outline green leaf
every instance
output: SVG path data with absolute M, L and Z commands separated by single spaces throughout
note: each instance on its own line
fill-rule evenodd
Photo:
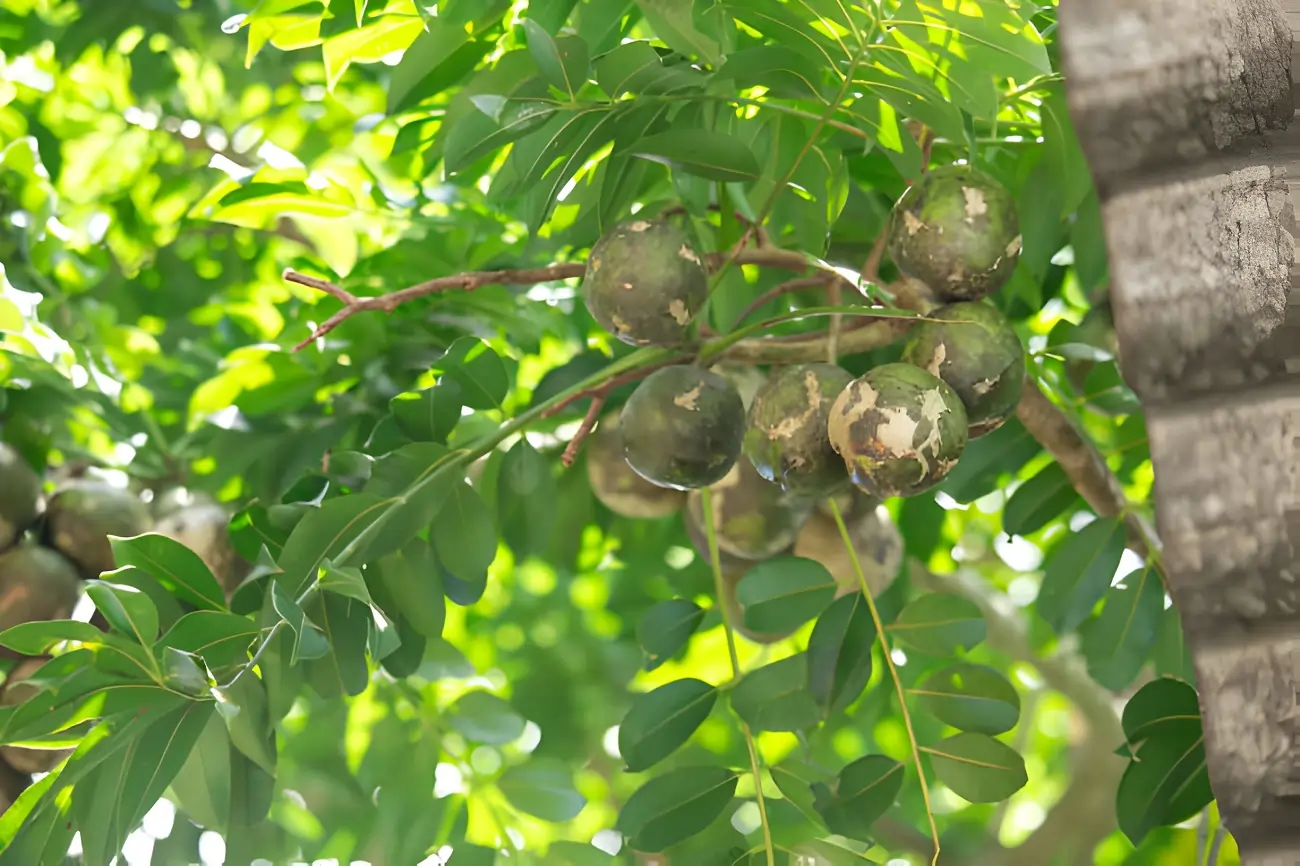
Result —
M 504 700 L 486 691 L 474 690 L 464 694 L 449 708 L 447 718 L 452 728 L 470 741 L 492 745 L 504 745 L 518 739 L 524 732 L 525 720 Z
M 570 101 L 576 100 L 578 92 L 586 82 L 590 63 L 588 47 L 583 39 L 577 36 L 554 38 L 536 21 L 526 17 L 523 22 L 529 50 L 542 73 L 551 84 L 566 95 Z
M 736 714 L 755 731 L 797 732 L 814 728 L 822 719 L 822 712 L 808 687 L 809 661 L 802 653 L 758 668 L 746 674 L 731 692 L 731 705 Z
M 386 114 L 397 114 L 440 92 L 470 70 L 482 54 L 468 62 L 475 50 L 466 29 L 437 18 L 426 21 L 426 27 L 406 49 L 388 84 Z
M 1070 480 L 1058 462 L 1052 462 L 1016 489 L 1007 502 L 1003 512 L 1003 530 L 1009 535 L 1028 535 L 1039 530 L 1081 501 Z
M 418 633 L 431 638 L 441 636 L 446 614 L 446 606 L 441 572 L 427 543 L 418 540 L 410 543 L 399 553 L 391 554 L 372 565 L 392 602 L 391 609 L 381 602 L 381 607 L 391 616 L 402 615 Z
M 995 735 L 1011 730 L 1019 720 L 1020 698 L 1014 687 L 1001 673 L 987 666 L 970 664 L 956 664 L 930 675 L 918 686 L 908 689 L 908 693 L 918 696 L 923 707 L 940 721 L 963 731 Z
M 174 648 L 169 647 L 162 650 L 160 654 L 163 664 L 164 680 L 169 687 L 181 693 L 193 696 L 206 694 L 210 685 L 206 673 L 196 660 L 196 656 Z
M 1163 676 L 1146 684 L 1126 703 L 1122 717 L 1122 726 L 1129 743 L 1138 743 L 1155 734 L 1163 727 L 1172 723 L 1175 727 L 1185 721 L 1196 721 L 1199 725 L 1200 715 L 1199 699 L 1194 688 L 1185 682 Z
M 1139 745 L 1120 782 L 1116 797 L 1116 812 L 1121 830 L 1137 846 L 1156 827 L 1178 824 L 1198 814 L 1213 798 L 1207 767 L 1201 722 L 1198 718 L 1170 719 Z
M 174 648 L 201 657 L 210 668 L 216 669 L 247 660 L 249 644 L 259 635 L 259 628 L 249 618 L 216 611 L 198 611 L 183 615 L 160 639 L 157 645 L 159 649 Z
M 203 609 L 214 610 L 226 610 L 225 595 L 219 583 L 198 555 L 183 544 L 166 536 L 150 533 L 131 538 L 110 538 L 116 563 L 120 566 L 133 566 L 150 575 L 172 594 Z
M 714 76 L 715 81 L 733 81 L 736 88 L 740 90 L 761 86 L 767 88 L 769 97 L 797 99 L 820 99 L 823 86 L 822 69 L 803 54 L 781 45 L 760 45 L 739 50 L 728 55 L 725 62 Z
M 599 57 L 594 65 L 597 84 L 613 100 L 626 93 L 657 95 L 696 89 L 702 86 L 705 80 L 701 74 L 685 66 L 665 67 L 658 53 L 647 41 L 634 41 L 624 43 Z
M 657 853 L 701 832 L 720 816 L 732 799 L 738 782 L 736 771 L 720 767 L 692 766 L 675 769 L 648 781 L 629 798 L 619 813 L 617 826 L 629 839 L 629 846 L 638 852 Z
M 972 803 L 993 803 L 1008 799 L 1028 782 L 1024 759 L 1009 746 L 987 735 L 975 733 L 962 733 L 944 740 L 932 747 L 922 747 L 922 751 L 929 754 L 935 775 L 957 795 Z
M 313 621 L 318 624 L 327 642 L 328 650 L 320 659 L 308 660 L 307 673 L 309 682 L 321 696 L 328 699 L 340 693 L 355 697 L 365 690 L 370 679 L 366 655 L 373 621 L 372 608 L 363 602 L 335 594 L 317 594 L 308 601 Z
M 831 603 L 838 588 L 833 576 L 819 563 L 811 559 L 789 556 L 779 556 L 759 563 L 750 569 L 737 585 L 736 597 L 743 613 L 743 623 L 747 629 L 760 633 L 778 634 L 792 631 L 820 614 Z
M 104 637 L 103 631 L 88 623 L 74 620 L 58 619 L 22 623 L 0 632 L 0 645 L 12 650 L 22 655 L 33 656 L 45 655 L 53 646 L 65 641 L 92 643 L 100 643 Z
M 134 639 L 143 646 L 150 647 L 158 637 L 159 623 L 158 611 L 151 600 L 140 590 L 133 587 L 101 580 L 86 581 L 86 591 L 112 628 Z
M 618 728 L 618 748 L 629 772 L 642 772 L 660 762 L 686 743 L 708 716 L 716 702 L 718 694 L 716 687 L 697 679 L 688 678 L 670 682 L 635 698 Z
M 564 822 L 576 818 L 586 805 L 586 798 L 574 788 L 571 771 L 561 762 L 535 759 L 524 764 L 507 769 L 497 781 L 497 786 L 512 806 L 522 812 L 549 822 Z
M 553 106 L 535 102 L 512 102 L 503 105 L 499 115 L 494 117 L 481 111 L 469 114 L 452 128 L 443 147 L 444 165 L 449 174 L 455 174 L 479 159 L 542 128 L 555 114 L 557 109 Z M 460 420 L 458 411 L 454 420 Z
M 1012 417 L 996 430 L 970 441 L 957 464 L 938 488 L 960 503 L 971 503 L 1000 488 L 1004 477 L 1016 473 L 1042 451 L 1042 447 L 1017 418 Z
M 1088 618 L 1111 584 L 1125 549 L 1126 533 L 1122 522 L 1114 518 L 1099 518 L 1057 544 L 1047 559 L 1039 592 L 1035 605 L 1037 611 L 1059 635 L 1073 631 Z
M 474 337 L 461 337 L 454 341 L 439 360 L 432 365 L 431 370 L 449 377 L 460 386 L 462 403 L 469 408 L 481 410 L 501 408 L 509 387 L 509 377 L 501 358 L 484 342 Z
M 816 800 L 813 789 L 829 785 L 834 778 L 831 772 L 802 760 L 796 755 L 791 755 L 768 769 L 773 781 L 781 793 L 804 814 L 810 817 L 821 817 L 815 808 Z
M 1090 674 L 1098 683 L 1113 691 L 1121 691 L 1134 681 L 1155 647 L 1164 611 L 1165 592 L 1158 573 L 1151 565 L 1131 572 L 1106 591 L 1104 606 L 1099 616 L 1084 623 L 1080 629 L 1081 647 Z
M 1153 650 L 1152 657 L 1157 675 L 1176 677 L 1188 683 L 1195 684 L 1195 672 L 1191 654 L 1184 637 L 1178 611 L 1171 605 L 1165 609 L 1161 617 L 1156 645 Z
M 229 755 L 230 743 L 225 727 L 217 714 L 211 714 L 193 749 L 171 784 L 171 790 L 176 796 L 182 809 L 196 822 L 205 827 L 220 831 L 228 826 L 231 795 L 230 760 Z
M 809 691 L 824 717 L 844 709 L 853 703 L 866 687 L 872 673 L 872 649 L 877 636 L 875 626 L 864 597 L 858 592 L 835 600 L 819 617 L 809 640 L 807 651 Z
M 946 593 L 934 593 L 921 596 L 909 603 L 887 629 L 900 643 L 915 650 L 937 656 L 949 656 L 959 649 L 969 649 L 986 638 L 986 623 L 981 610 L 975 603 L 960 596 Z
M 445 379 L 432 387 L 418 392 L 401 394 L 391 400 L 389 406 L 395 421 L 402 432 L 417 442 L 431 442 L 445 444 L 448 437 L 461 419 L 460 387 L 454 379 Z
M 756 180 L 763 171 L 755 155 L 743 141 L 728 134 L 699 129 L 677 129 L 645 137 L 629 147 L 627 152 L 634 156 L 660 163 L 678 171 L 712 180 L 731 182 Z
M 497 531 L 492 513 L 472 486 L 466 482 L 451 484 L 446 501 L 434 520 L 431 537 L 439 561 L 454 575 L 468 582 L 476 582 L 482 579 L 497 554 Z
M 557 491 L 551 465 L 526 439 L 520 439 L 506 454 L 502 462 L 497 487 L 497 514 L 503 539 L 520 561 L 531 555 L 544 556 L 551 542 L 551 535 L 554 522 Z
M 707 64 L 715 66 L 721 62 L 721 47 L 715 39 L 700 31 L 696 24 L 694 14 L 695 0 L 637 0 L 636 4 L 654 33 L 676 52 L 688 56 L 697 56 Z
M 619 862 L 615 858 L 589 843 L 566 841 L 557 841 L 550 844 L 542 861 L 542 866 L 618 866 Z
M 180 602 L 155 579 L 145 572 L 133 566 L 124 566 L 112 572 L 105 573 L 104 577 L 119 586 L 138 591 L 151 602 L 157 612 L 160 629 L 170 628 L 183 614 Z
M 284 574 L 276 578 L 276 584 L 284 582 L 284 590 L 290 597 L 298 597 L 317 577 L 317 573 L 325 559 L 336 559 L 342 551 L 380 518 L 391 503 L 369 492 L 339 497 L 325 501 L 319 508 L 311 509 L 295 527 L 286 542 L 277 562 Z
M 288 596 L 279 581 L 273 581 L 271 587 L 271 602 L 275 611 L 293 633 L 290 662 L 295 665 L 299 660 L 308 660 L 324 657 L 330 650 L 329 642 L 324 634 L 308 620 L 304 611 L 298 602 Z
M 703 620 L 705 612 L 701 607 L 685 599 L 678 598 L 658 603 L 644 613 L 637 625 L 637 641 L 647 655 L 646 670 L 653 670 L 665 661 L 674 656 L 687 644 Z M 4 635 L 0 635 L 1 643 Z
M 832 833 L 852 838 L 870 838 L 871 825 L 892 808 L 901 790 L 905 776 L 904 767 L 897 761 L 882 755 L 868 755 L 845 766 L 836 778 L 833 793 L 824 787 L 815 807 Z

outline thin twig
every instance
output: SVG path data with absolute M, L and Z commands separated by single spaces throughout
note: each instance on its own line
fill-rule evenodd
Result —
M 583 443 L 594 427 L 605 404 L 606 398 L 603 394 L 593 398 L 581 424 L 561 456 L 561 462 L 567 468 L 572 466 L 575 461 Z
M 784 295 L 810 288 L 828 285 L 836 285 L 841 281 L 838 275 L 830 274 L 830 279 L 825 275 L 798 278 L 783 282 L 766 291 L 752 302 L 737 316 L 732 325 L 733 330 L 740 325 L 757 310 L 769 303 Z
M 738 209 L 733 211 L 735 218 L 753 229 L 757 248 L 766 248 L 771 246 L 770 238 L 766 230 L 760 225 L 756 225 Z M 666 217 L 679 214 L 684 214 L 688 212 L 686 207 L 682 205 L 674 205 L 661 212 L 660 217 Z M 720 212 L 720 206 L 716 203 L 711 203 L 706 206 L 709 211 Z M 745 241 L 748 237 L 748 233 L 741 239 Z
M 622 386 L 645 378 L 659 369 L 686 361 L 687 355 L 653 364 L 618 375 L 596 386 L 582 390 L 556 403 L 545 410 L 540 417 L 544 419 L 554 417 L 578 401 L 589 398 L 598 398 L 603 401 L 612 391 Z

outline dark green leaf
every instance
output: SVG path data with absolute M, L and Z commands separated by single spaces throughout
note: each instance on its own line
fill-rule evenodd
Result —
M 1002 674 L 987 666 L 957 663 L 929 676 L 918 686 L 908 690 L 910 694 L 918 696 L 923 707 L 942 722 L 963 731 L 996 735 L 1011 730 L 1019 720 L 1020 700 L 1016 689 Z
M 181 617 L 158 641 L 159 649 L 171 647 L 202 657 L 209 667 L 215 669 L 248 659 L 248 647 L 260 631 L 250 618 L 214 611 L 197 611 Z
M 572 102 L 585 83 L 589 67 L 589 52 L 585 42 L 580 36 L 553 38 L 541 24 L 531 18 L 524 18 L 523 25 L 527 37 L 529 50 L 542 73 L 551 84 L 565 94 Z
M 390 505 L 387 501 L 371 493 L 359 493 L 328 500 L 318 508 L 311 509 L 293 529 L 277 561 L 284 574 L 276 579 L 277 584 L 283 581 L 285 594 L 295 598 L 316 579 L 318 571 L 325 559 L 336 559 L 343 550 L 373 524 Z
M 774 731 L 795 732 L 814 728 L 822 719 L 822 712 L 809 689 L 809 660 L 802 653 L 764 666 L 747 673 L 731 692 L 731 702 L 734 712 L 755 731 Z
M 969 649 L 984 640 L 986 635 L 986 624 L 981 610 L 975 603 L 960 596 L 944 593 L 934 593 L 921 596 L 905 606 L 895 621 L 886 628 L 898 642 L 915 650 L 937 656 L 947 656 L 959 649 Z
M 1125 548 L 1126 534 L 1123 523 L 1115 518 L 1099 518 L 1059 542 L 1049 555 L 1044 566 L 1043 578 L 1035 605 L 1038 612 L 1059 635 L 1071 632 L 1086 620 L 1111 585 Z
M 275 773 L 277 761 L 275 737 L 269 717 L 266 690 L 261 680 L 251 673 L 245 673 L 220 692 L 217 707 L 225 722 L 232 745 L 271 775 Z
M 1122 718 L 1122 725 L 1129 743 L 1138 743 L 1158 732 L 1160 728 L 1172 723 L 1176 725 L 1194 720 L 1199 724 L 1200 714 L 1199 700 L 1195 689 L 1185 682 L 1172 678 L 1162 677 L 1146 684 L 1126 703 Z
M 715 75 L 715 80 L 733 80 L 738 90 L 757 86 L 767 87 L 769 97 L 797 99 L 820 98 L 823 76 L 821 68 L 801 53 L 780 45 L 761 45 L 740 50 L 728 55 L 725 62 Z
M 991 803 L 1005 800 L 1027 784 L 1027 775 L 1023 758 L 1009 746 L 987 735 L 974 733 L 962 733 L 944 740 L 932 747 L 922 747 L 922 751 L 929 754 L 936 776 L 956 794 L 972 803 Z
M 72 620 L 57 619 L 53 620 L 22 623 L 0 632 L 0 645 L 24 655 L 33 656 L 45 655 L 56 644 L 66 641 L 90 643 L 99 643 L 104 637 L 104 632 L 89 623 Z
M 110 540 L 118 566 L 133 566 L 145 572 L 178 597 L 205 609 L 222 610 L 226 608 L 224 592 L 218 582 L 198 555 L 181 543 L 165 536 L 151 533 L 131 538 Z
M 366 656 L 373 616 L 369 605 L 337 594 L 317 594 L 308 603 L 312 619 L 320 628 L 330 649 L 322 658 L 309 660 L 307 673 L 309 681 L 322 697 L 333 697 L 338 691 L 352 697 L 364 692 L 369 681 L 369 671 Z
M 637 696 L 619 726 L 618 733 L 619 752 L 629 772 L 643 772 L 666 758 L 687 741 L 710 714 L 718 695 L 716 687 L 697 679 L 682 679 L 661 686 L 650 692 Z
M 465 62 L 456 55 L 469 44 L 468 31 L 449 22 L 436 18 L 426 22 L 426 28 L 405 51 L 401 61 L 394 70 L 387 89 L 388 98 L 386 111 L 389 115 L 398 113 L 437 93 L 458 77 L 446 73 Z
M 687 644 L 704 618 L 705 611 L 693 602 L 679 598 L 665 601 L 655 605 L 643 614 L 637 626 L 637 640 L 647 656 L 646 670 L 652 670 L 677 653 Z
M 741 140 L 726 134 L 700 129 L 686 130 L 681 128 L 640 139 L 627 150 L 632 155 L 664 164 L 676 170 L 708 179 L 729 182 L 756 180 L 763 171 L 752 151 Z
M 500 409 L 509 387 L 509 381 L 506 369 L 499 356 L 485 343 L 475 337 L 463 337 L 456 340 L 438 361 L 433 364 L 431 370 L 447 375 L 460 386 L 462 400 L 465 406 L 479 410 Z
M 1042 451 L 1042 447 L 1017 418 L 1013 417 L 991 433 L 970 441 L 957 464 L 939 487 L 959 503 L 970 503 L 998 489 L 1004 476 L 1015 473 Z
M 417 632 L 427 637 L 440 637 L 446 614 L 446 608 L 441 571 L 427 543 L 418 540 L 410 543 L 399 553 L 391 554 L 372 565 L 387 594 L 392 600 L 391 605 L 380 602 L 380 606 L 391 616 L 402 615 Z
M 1139 745 L 1120 783 L 1116 798 L 1116 810 L 1121 830 L 1137 846 L 1154 827 L 1173 825 L 1191 818 L 1213 800 L 1207 768 L 1203 736 L 1199 718 L 1169 719 Z
M 445 379 L 433 387 L 417 392 L 398 395 L 391 400 L 389 405 L 394 420 L 403 433 L 418 442 L 431 442 L 445 444 L 448 437 L 461 419 L 460 386 L 452 379 Z
M 329 652 L 329 642 L 324 634 L 308 620 L 304 611 L 297 601 L 289 597 L 277 580 L 271 585 L 271 602 L 275 611 L 288 627 L 293 634 L 290 662 L 295 665 L 299 660 L 307 660 L 321 658 Z
M 504 700 L 486 691 L 476 690 L 462 695 L 449 709 L 447 718 L 452 728 L 470 741 L 492 745 L 502 745 L 512 742 L 522 735 L 526 721 Z
M 368 604 L 373 602 L 360 569 L 344 566 L 337 566 L 327 560 L 323 563 L 322 572 L 317 585 L 319 591 L 332 593 Z
M 699 833 L 719 817 L 732 799 L 739 779 L 735 771 L 719 767 L 695 766 L 678 768 L 648 781 L 629 798 L 620 812 L 617 826 L 629 839 L 630 847 L 639 852 L 656 853 Z
M 445 503 L 434 520 L 431 536 L 439 562 L 454 575 L 468 582 L 480 582 L 496 556 L 498 539 L 493 516 L 473 487 L 465 482 L 451 484 Z
M 694 14 L 695 0 L 637 0 L 637 4 L 645 19 L 656 35 L 675 51 L 687 56 L 697 56 L 708 65 L 717 65 L 721 60 L 721 48 L 716 39 L 702 32 L 696 24 Z
M 828 791 L 819 798 L 816 808 L 832 833 L 852 838 L 870 838 L 871 825 L 893 806 L 903 784 L 905 773 L 901 763 L 882 755 L 868 755 L 845 766 L 836 779 L 833 792 Z
M 1058 462 L 1052 462 L 1016 489 L 1007 502 L 1003 512 L 1003 530 L 1009 535 L 1028 535 L 1040 529 L 1081 501 L 1070 480 Z
M 809 640 L 807 652 L 809 691 L 825 716 L 844 709 L 854 702 L 866 687 L 872 672 L 872 649 L 877 636 L 874 623 L 864 597 L 858 592 L 835 600 L 819 617 Z
M 1106 592 L 1104 605 L 1099 616 L 1084 623 L 1080 629 L 1081 647 L 1090 673 L 1097 682 L 1113 691 L 1121 691 L 1135 679 L 1155 647 L 1164 609 L 1165 592 L 1157 571 L 1149 565 L 1130 573 Z
M 544 555 L 550 544 L 555 515 L 556 487 L 551 465 L 526 439 L 520 439 L 507 453 L 502 463 L 497 486 L 497 517 L 500 524 L 503 539 L 520 560 L 532 555 Z
M 507 769 L 497 781 L 497 786 L 512 806 L 525 813 L 551 822 L 566 822 L 576 817 L 586 805 L 586 798 L 574 788 L 571 772 L 561 763 L 536 759 L 524 764 Z
M 171 784 L 171 790 L 177 797 L 181 807 L 191 819 L 203 826 L 220 831 L 228 826 L 231 795 L 229 740 L 224 724 L 217 714 L 212 714 L 185 762 Z
M 819 563 L 811 559 L 789 556 L 780 556 L 759 563 L 750 569 L 737 585 L 736 597 L 743 613 L 743 621 L 746 628 L 759 633 L 781 634 L 791 631 L 817 616 L 831 603 L 838 587 L 832 575 Z

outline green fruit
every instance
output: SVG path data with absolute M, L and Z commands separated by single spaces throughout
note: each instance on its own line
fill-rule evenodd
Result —
M 741 397 L 743 405 L 747 410 L 751 407 L 753 400 L 760 389 L 764 387 L 769 380 L 767 375 L 761 369 L 746 363 L 723 361 L 711 367 L 711 371 L 716 373 L 726 379 L 734 385 Z
M 6 764 L 20 772 L 29 774 L 49 772 L 72 753 L 75 749 L 37 749 L 13 746 L 2 746 L 0 754 Z M 38 693 L 38 688 L 24 681 L 47 663 L 48 658 L 28 658 L 17 664 L 5 679 L 3 691 L 0 695 L 0 706 L 14 706 L 22 703 Z
M 681 510 L 687 496 L 684 492 L 651 484 L 632 470 L 623 454 L 623 445 L 619 430 L 619 414 L 612 413 L 601 419 L 595 433 L 588 441 L 586 457 L 586 469 L 590 488 L 597 499 L 614 513 L 635 519 L 654 519 L 668 516 Z
M 76 604 L 80 591 L 79 575 L 74 565 L 57 552 L 32 544 L 22 544 L 0 555 L 0 631 L 28 622 L 68 618 Z
M 675 346 L 684 341 L 687 327 L 706 302 L 708 291 L 707 275 L 701 259 L 682 230 L 665 221 L 634 220 L 616 225 L 594 245 L 587 261 L 582 290 L 587 309 L 599 324 L 623 342 L 639 346 Z
M 882 506 L 865 512 L 846 523 L 859 566 L 874 597 L 885 591 L 897 577 L 903 560 L 904 546 L 901 534 Z M 839 587 L 836 597 L 861 592 L 856 571 L 846 549 L 836 521 L 822 514 L 815 514 L 804 525 L 795 543 L 793 555 L 818 561 L 831 573 Z
M 737 461 L 724 478 L 709 487 L 712 502 L 714 530 L 719 551 L 732 557 L 750 561 L 767 559 L 790 547 L 811 510 L 811 502 L 795 498 L 761 476 L 748 461 L 743 459 Z M 708 556 L 707 531 L 702 492 L 695 489 L 688 495 L 685 516 L 688 532 L 693 540 L 704 539 L 703 556 Z
M 981 299 L 1003 286 L 1015 269 L 1022 244 L 1014 197 L 991 176 L 965 165 L 950 165 L 930 170 L 904 192 L 893 208 L 886 231 L 888 253 L 902 274 L 925 283 L 939 298 L 949 301 Z
M 74 563 L 84 579 L 97 579 L 103 573 L 117 568 L 108 536 L 128 538 L 143 534 L 152 524 L 147 507 L 139 498 L 129 491 L 90 479 L 79 479 L 66 483 L 50 500 L 46 508 L 45 541 Z
M 852 481 L 866 493 L 884 499 L 896 496 L 912 496 L 930 489 L 943 480 L 964 451 L 968 437 L 968 422 L 963 404 L 956 392 L 939 378 L 916 366 L 895 362 L 872 369 L 845 388 L 832 407 L 828 428 L 831 444 L 845 462 Z
M 175 511 L 158 522 L 153 531 L 181 543 L 197 554 L 229 595 L 235 590 L 249 571 L 249 567 L 236 550 L 229 529 L 230 517 L 220 505 L 201 502 Z
M 624 405 L 619 423 L 626 461 L 638 475 L 655 485 L 678 490 L 696 489 L 715 483 L 726 475 L 740 455 L 745 427 L 745 408 L 735 386 L 716 373 L 687 365 L 674 365 L 657 370 L 642 382 Z
M 1024 349 L 1010 322 L 994 306 L 981 302 L 957 302 L 927 314 L 932 321 L 921 322 L 912 329 L 902 354 L 902 360 L 924 369 L 942 379 L 957 392 L 967 412 L 970 439 L 981 436 L 1001 426 L 1015 411 L 1022 394 L 1026 369 Z
M 42 487 L 40 478 L 17 452 L 9 445 L 0 442 L 0 550 L 6 549 L 15 543 L 38 517 Z
M 750 407 L 744 449 L 746 455 L 763 478 L 778 484 L 787 492 L 819 499 L 844 491 L 850 486 L 843 464 L 830 444 L 827 433 L 827 423 L 832 403 L 853 377 L 837 365 L 818 363 L 786 367 L 778 370 L 756 395 Z

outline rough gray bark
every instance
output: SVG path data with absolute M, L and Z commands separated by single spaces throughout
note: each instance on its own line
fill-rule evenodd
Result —
M 1144 403 L 1156 476 L 1155 501 L 1169 584 L 1195 662 L 1211 781 L 1226 824 L 1235 836 L 1247 866 L 1300 865 L 1300 405 L 1300 296 L 1292 292 L 1295 221 L 1286 164 L 1300 156 L 1300 135 L 1285 130 L 1292 118 L 1292 23 L 1300 24 L 1300 0 L 1230 0 L 1063 0 L 1060 8 L 1062 51 L 1072 114 L 1100 191 L 1111 269 L 1111 292 L 1126 377 Z

